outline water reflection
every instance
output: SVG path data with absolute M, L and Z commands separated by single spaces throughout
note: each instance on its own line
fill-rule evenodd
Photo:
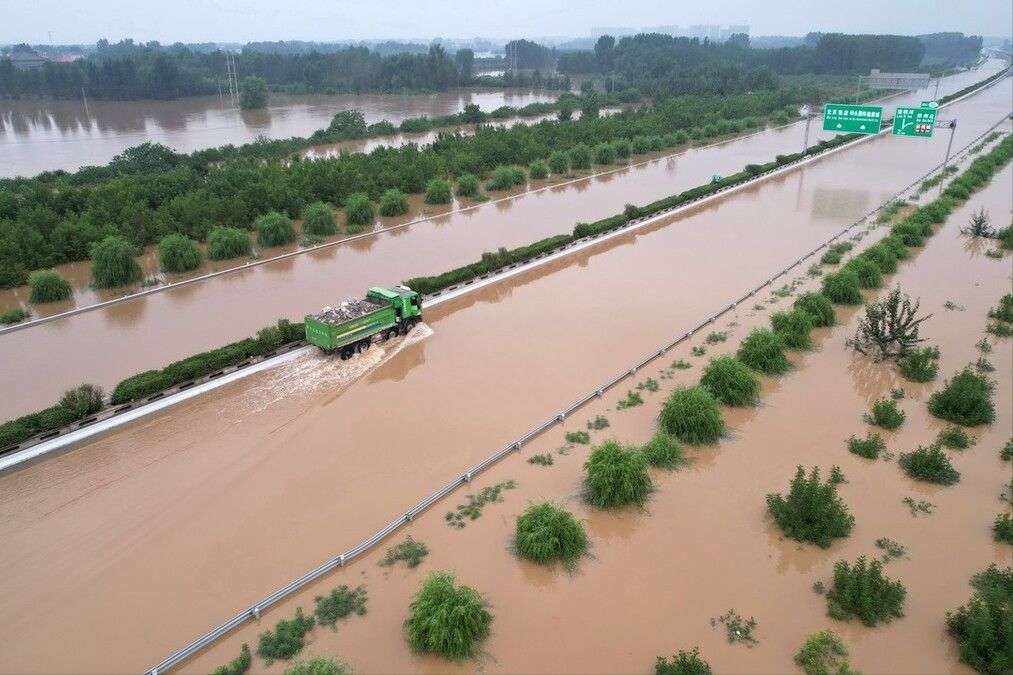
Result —
M 114 328 L 129 328 L 136 325 L 143 318 L 148 300 L 148 296 L 139 296 L 128 302 L 121 302 L 107 307 L 107 311 L 102 313 L 103 318 Z M 70 323 L 65 321 L 59 322 L 55 323 Z
M 825 566 L 829 559 L 839 554 L 832 553 L 833 546 L 827 549 L 822 549 L 813 544 L 807 544 L 788 538 L 768 513 L 765 517 L 765 532 L 769 546 L 776 554 L 776 572 L 782 576 L 793 570 L 802 573 L 808 573 L 815 567 Z

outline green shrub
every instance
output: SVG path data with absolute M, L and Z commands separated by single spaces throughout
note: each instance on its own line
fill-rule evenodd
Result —
M 31 316 L 30 312 L 20 307 L 17 307 L 3 312 L 0 316 L 0 324 L 7 325 L 17 323 Z
M 633 153 L 633 147 L 631 142 L 626 139 L 618 139 L 612 142 L 612 147 L 617 159 L 629 159 Z
M 94 286 L 100 289 L 121 286 L 140 281 L 143 277 L 143 273 L 139 264 L 135 259 L 136 251 L 132 244 L 121 238 L 113 236 L 108 236 L 96 243 L 91 247 L 92 267 L 92 278 Z
M 632 502 L 641 508 L 654 487 L 647 470 L 646 458 L 640 453 L 625 447 L 614 439 L 608 439 L 599 446 L 593 448 L 584 467 L 586 474 L 584 482 L 584 497 L 589 504 L 599 508 L 616 508 Z
M 142 398 L 163 390 L 173 385 L 173 379 L 164 372 L 157 370 L 148 370 L 134 375 L 125 379 L 116 385 L 111 395 L 111 405 L 118 405 Z
M 761 383 L 750 368 L 740 361 L 728 354 L 712 359 L 703 370 L 700 380 L 700 385 L 706 389 L 717 401 L 732 406 L 743 406 L 754 405 L 758 402 L 761 388 Z
M 385 191 L 381 196 L 379 212 L 382 217 L 394 217 L 406 214 L 409 210 L 409 203 L 407 195 L 394 187 Z
M 252 241 L 248 232 L 237 228 L 217 226 L 212 228 L 208 236 L 208 258 L 215 261 L 250 256 L 252 252 Z
M 519 185 L 523 185 L 527 182 L 523 168 L 516 166 L 498 166 L 494 172 L 493 179 L 486 185 L 486 189 L 492 191 L 503 191 L 510 190 Z
M 569 159 L 566 153 L 557 150 L 551 153 L 548 160 L 549 168 L 552 174 L 557 175 L 563 175 L 569 172 Z
M 740 344 L 736 356 L 740 361 L 749 367 L 765 375 L 780 375 L 789 371 L 793 367 L 785 354 L 784 345 L 780 337 L 771 330 L 763 328 L 755 328 Z
M 952 449 L 965 449 L 973 445 L 974 441 L 967 434 L 963 428 L 955 425 L 952 425 L 940 431 L 937 438 L 937 442 L 944 447 Z
M 161 271 L 171 273 L 181 273 L 191 271 L 198 268 L 202 262 L 203 256 L 197 244 L 182 234 L 174 233 L 162 238 L 157 247 Z
M 793 309 L 807 313 L 811 318 L 814 327 L 828 327 L 836 325 L 836 318 L 832 303 L 826 296 L 816 293 L 809 293 L 801 294 L 793 304 Z
M 864 624 L 871 627 L 881 622 L 889 622 L 892 618 L 903 616 L 902 610 L 906 594 L 904 586 L 899 582 L 893 582 L 882 575 L 882 563 L 875 559 L 869 564 L 863 556 L 858 558 L 853 568 L 845 561 L 838 561 L 834 567 L 834 579 L 833 586 L 827 594 L 829 616 L 839 620 L 849 620 L 852 615 L 857 615 Z
M 449 181 L 443 178 L 435 177 L 427 182 L 424 202 L 431 205 L 448 204 L 452 202 L 452 187 Z
M 532 179 L 543 180 L 548 177 L 549 169 L 546 163 L 541 160 L 534 160 L 529 165 L 529 174 Z
M 809 349 L 811 345 L 810 334 L 814 327 L 814 323 L 811 317 L 807 312 L 794 310 L 790 312 L 776 312 L 770 316 L 770 320 L 773 331 L 778 336 L 785 347 L 789 349 L 802 350 Z
M 849 261 L 842 269 L 854 271 L 858 278 L 860 288 L 867 289 L 873 289 L 882 287 L 883 283 L 882 274 L 878 266 L 869 260 L 861 257 L 856 257 Z
M 977 590 L 966 605 L 962 606 L 954 613 L 947 613 L 946 622 L 948 631 L 957 642 L 961 661 L 967 663 L 979 672 L 991 675 L 1008 675 L 1013 669 L 1013 587 L 1013 569 L 998 570 L 994 563 L 983 573 L 975 576 L 973 584 Z
M 898 408 L 895 400 L 884 398 L 880 398 L 873 406 L 871 415 L 865 415 L 865 422 L 876 425 L 888 430 L 894 430 L 900 427 L 906 418 L 906 414 Z
M 928 447 L 920 446 L 914 451 L 910 453 L 900 453 L 899 464 L 908 476 L 916 480 L 938 484 L 949 485 L 957 483 L 960 478 L 960 473 L 954 469 L 948 457 L 939 444 L 934 444 Z
M 712 670 L 709 663 L 699 658 L 699 648 L 695 647 L 691 652 L 679 651 L 678 655 L 673 655 L 671 663 L 664 657 L 658 656 L 655 667 L 655 675 L 712 675 Z
M 568 156 L 572 170 L 590 170 L 592 165 L 592 151 L 585 143 L 579 143 L 569 149 Z
M 252 664 L 252 658 L 248 643 L 243 643 L 241 647 L 241 654 L 228 664 L 218 667 L 213 671 L 213 675 L 244 675 L 250 668 Z
M 383 567 L 389 567 L 400 561 L 405 561 L 408 568 L 414 568 L 420 565 L 423 559 L 429 552 L 428 548 L 423 542 L 416 542 L 409 534 L 404 541 L 397 545 L 388 548 L 384 559 L 377 564 Z
M 905 247 L 919 248 L 924 246 L 924 236 L 922 227 L 909 218 L 896 225 L 892 228 L 891 235 L 897 237 Z
M 885 451 L 885 442 L 881 435 L 868 432 L 866 439 L 859 439 L 852 435 L 847 442 L 848 450 L 854 454 L 870 459 L 877 459 L 880 452 Z
M 916 300 L 913 305 L 908 295 L 901 296 L 900 288 L 896 287 L 884 298 L 866 305 L 865 314 L 859 321 L 855 337 L 846 343 L 860 353 L 873 355 L 876 361 L 888 359 L 900 359 L 916 349 L 917 344 L 926 341 L 919 337 L 920 324 L 931 317 L 931 314 L 920 318 L 916 318 L 920 305 L 920 300 Z
M 304 646 L 305 636 L 313 627 L 315 619 L 304 617 L 301 607 L 297 607 L 296 616 L 293 620 L 280 620 L 276 625 L 275 630 L 262 632 L 259 636 L 257 654 L 263 658 L 269 667 L 277 659 L 289 659 L 297 654 Z
M 64 392 L 58 405 L 73 415 L 75 419 L 81 419 L 98 412 L 104 408 L 104 393 L 101 387 L 85 383 Z
M 352 232 L 347 229 L 350 226 L 366 227 L 374 223 L 376 217 L 376 210 L 374 204 L 365 193 L 359 192 L 348 195 L 345 200 L 344 209 L 346 224 L 346 231 Z
M 487 604 L 478 592 L 467 586 L 454 587 L 455 574 L 448 571 L 435 571 L 428 575 L 410 605 L 410 615 L 404 624 L 411 650 L 422 653 L 432 653 L 458 662 L 476 656 L 479 645 L 489 634 L 493 616 L 486 610 Z
M 321 201 L 317 201 L 306 206 L 301 212 L 302 230 L 305 235 L 312 235 L 323 237 L 334 235 L 338 232 L 338 228 L 334 210 L 330 204 Z
M 656 468 L 667 469 L 675 469 L 682 461 L 682 449 L 676 439 L 661 429 L 657 429 L 649 442 L 641 447 L 641 451 L 648 465 Z
M 928 403 L 928 408 L 931 414 L 947 421 L 965 426 L 973 426 L 992 423 L 995 418 L 995 408 L 991 397 L 995 385 L 987 378 L 975 372 L 971 367 L 967 366 L 950 380 L 946 382 L 943 389 L 932 394 Z
M 893 249 L 885 245 L 878 243 L 865 250 L 859 257 L 867 260 L 876 266 L 882 274 L 892 274 L 896 272 L 898 268 L 898 259 Z
M 615 164 L 617 159 L 615 148 L 609 143 L 601 143 L 596 145 L 593 151 L 595 163 L 605 165 Z
M 828 250 L 821 255 L 820 263 L 829 265 L 836 264 L 840 263 L 842 257 L 841 253 L 832 250 Z
M 681 441 L 692 445 L 713 444 L 726 433 L 725 427 L 718 401 L 703 386 L 677 387 L 668 398 L 659 415 L 659 424 L 664 431 Z
M 842 639 L 832 631 L 826 630 L 818 633 L 808 635 L 805 643 L 794 658 L 796 664 L 804 670 L 807 675 L 857 675 L 851 668 L 847 658 L 848 651 Z
M 1013 438 L 1012 438 L 1006 442 L 1006 443 L 1000 451 L 1000 458 L 1005 461 L 1013 461 Z
M 1013 516 L 1009 513 L 1002 513 L 997 515 L 993 525 L 994 540 L 1008 544 L 1013 544 Z
M 366 613 L 365 605 L 367 598 L 365 587 L 361 585 L 354 589 L 349 589 L 347 585 L 341 585 L 340 587 L 332 590 L 329 596 L 315 596 L 316 607 L 315 612 L 316 619 L 321 626 L 327 626 L 336 631 L 337 621 L 354 613 L 361 616 Z
M 559 561 L 565 564 L 575 563 L 586 552 L 589 541 L 582 524 L 561 506 L 548 501 L 543 501 L 529 506 L 522 515 L 517 517 L 515 546 L 518 555 L 540 564 L 546 564 Z
M 585 431 L 576 431 L 574 432 L 567 432 L 565 439 L 567 443 L 585 444 L 585 445 L 590 443 L 590 434 Z
M 854 518 L 838 495 L 836 485 L 831 481 L 821 482 L 818 468 L 814 467 L 807 479 L 803 467 L 799 464 L 787 498 L 777 493 L 767 494 L 766 499 L 768 509 L 775 520 L 788 537 L 800 541 L 815 543 L 822 548 L 828 548 L 834 538 L 849 536 L 854 524 Z
M 909 381 L 923 383 L 931 381 L 935 378 L 938 372 L 938 349 L 929 347 L 909 352 L 899 360 L 899 369 L 902 376 Z
M 28 302 L 32 304 L 40 304 L 68 300 L 72 295 L 72 286 L 70 281 L 62 278 L 56 270 L 43 270 L 30 273 L 29 280 L 30 292 Z
M 476 199 L 480 197 L 479 182 L 478 178 L 474 174 L 466 173 L 458 177 L 457 182 L 457 188 L 455 193 L 457 197 Z
M 836 272 L 825 274 L 822 279 L 821 293 L 829 299 L 833 304 L 848 305 L 859 305 L 863 303 L 864 299 L 860 292 L 861 286 L 857 273 L 852 269 L 841 269 Z
M 296 240 L 297 234 L 294 225 L 289 217 L 279 212 L 271 212 L 257 218 L 254 222 L 254 228 L 257 234 L 257 239 L 259 247 L 278 247 L 288 245 Z
M 314 657 L 305 661 L 299 660 L 294 661 L 289 667 L 285 669 L 283 675 L 345 675 L 350 672 L 349 667 L 333 656 L 329 657 Z

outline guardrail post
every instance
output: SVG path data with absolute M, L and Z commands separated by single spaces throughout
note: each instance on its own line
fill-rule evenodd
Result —
M 413 516 L 411 512 L 410 511 L 405 514 L 404 518 L 405 518 L 406 522 L 413 522 Z
M 565 421 L 565 417 L 566 417 L 565 413 L 561 413 L 557 416 L 557 420 L 560 422 L 561 422 Z
M 258 606 L 254 606 L 252 612 L 255 620 L 259 621 L 261 617 L 260 607 Z
M 344 567 L 345 563 L 345 554 L 340 554 L 337 559 L 339 566 Z

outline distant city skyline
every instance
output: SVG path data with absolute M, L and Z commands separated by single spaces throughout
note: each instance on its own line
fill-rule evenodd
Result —
M 990 37 L 1009 37 L 1013 30 L 1013 4 L 1008 0 L 977 0 L 971 3 L 920 3 L 909 0 L 853 0 L 816 4 L 771 0 L 765 3 L 743 0 L 714 0 L 704 3 L 678 3 L 671 0 L 630 0 L 620 5 L 611 0 L 513 0 L 509 2 L 430 0 L 410 3 L 400 0 L 369 3 L 346 0 L 241 0 L 180 0 L 170 3 L 105 0 L 98 4 L 67 0 L 47 0 L 43 6 L 11 0 L 4 8 L 4 20 L 0 26 L 0 44 L 93 44 L 103 38 L 113 42 L 129 38 L 141 43 L 154 40 L 163 44 L 212 42 L 241 43 L 256 41 L 300 40 L 325 42 L 357 40 L 413 40 L 489 38 L 499 40 L 546 37 L 594 38 L 601 27 L 629 27 L 632 33 L 655 27 L 748 26 L 751 35 L 805 36 L 809 31 L 914 35 L 947 31 Z

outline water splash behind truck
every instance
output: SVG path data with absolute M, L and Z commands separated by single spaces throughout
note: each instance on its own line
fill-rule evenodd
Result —
M 307 315 L 304 320 L 307 341 L 318 346 L 327 354 L 338 352 L 342 360 L 347 360 L 357 353 L 364 353 L 374 343 L 408 333 L 422 320 L 422 299 L 420 294 L 405 286 L 396 286 L 389 289 L 376 287 L 370 288 L 362 300 L 354 299 L 345 301 L 336 307 L 326 307 L 317 314 Z

